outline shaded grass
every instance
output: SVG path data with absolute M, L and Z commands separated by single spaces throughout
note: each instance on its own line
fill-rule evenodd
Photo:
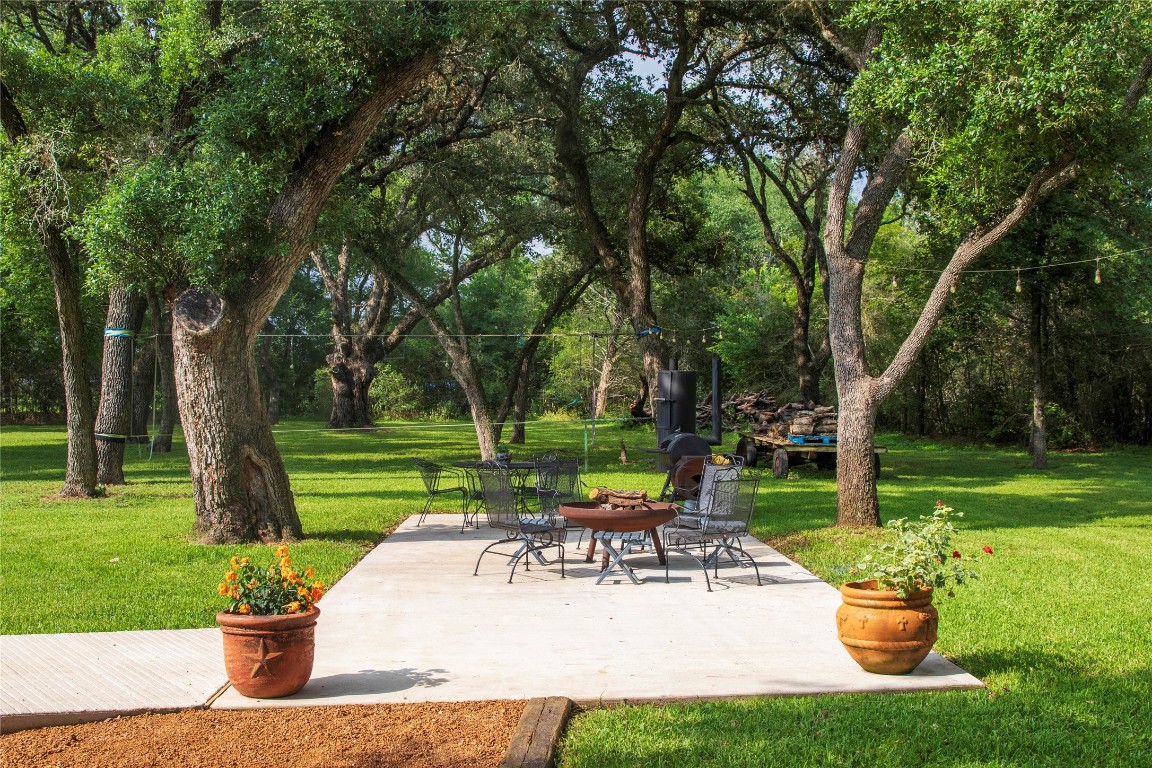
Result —
M 996 552 L 977 566 L 983 578 L 942 603 L 938 650 L 986 682 L 987 691 L 777 698 L 688 705 L 622 707 L 585 711 L 572 721 L 559 758 L 562 766 L 1080 766 L 1152 766 L 1152 583 L 1147 570 L 1152 546 L 1152 450 L 1121 450 L 1103 454 L 1053 454 L 1051 470 L 1036 473 L 1023 453 L 962 448 L 889 436 L 880 488 L 884 517 L 927 515 L 938 497 L 964 513 L 958 545 L 966 554 L 989 544 Z M 0 627 L 4 634 L 209 626 L 222 601 L 214 590 L 232 554 L 266 557 L 268 547 L 212 547 L 191 542 L 193 510 L 187 462 L 178 439 L 175 455 L 151 457 L 132 446 L 125 471 L 131 483 L 96 501 L 51 500 L 63 480 L 64 436 L 60 428 L 5 427 L 0 439 Z M 468 426 L 389 425 L 378 431 L 335 433 L 306 421 L 279 426 L 278 437 L 308 539 L 294 546 L 294 562 L 317 567 L 319 577 L 330 583 L 351 568 L 378 540 L 423 503 L 423 487 L 406 457 L 421 456 L 444 462 L 476 457 L 475 437 Z M 753 531 L 833 584 L 846 580 L 846 568 L 879 533 L 834 529 L 834 478 L 809 466 L 795 469 L 787 481 L 764 477 Z M 586 475 L 589 483 L 659 492 L 663 477 L 640 447 L 654 444 L 652 433 L 601 426 Z M 528 425 L 529 445 L 513 449 L 517 457 L 583 446 L 581 425 L 551 421 Z M 616 460 L 623 438 L 635 463 L 625 467 Z

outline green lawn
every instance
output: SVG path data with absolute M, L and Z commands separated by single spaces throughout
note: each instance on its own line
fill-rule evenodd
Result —
M 888 446 L 880 489 L 884 517 L 929 514 L 936 498 L 961 511 L 959 547 L 968 552 L 989 544 L 996 552 L 977 566 L 984 578 L 939 604 L 942 622 L 937 649 L 986 682 L 987 691 L 915 694 L 802 697 L 691 705 L 626 707 L 586 711 L 573 720 L 559 758 L 563 766 L 1078 766 L 1152 766 L 1152 580 L 1152 450 L 1052 455 L 1052 470 L 1035 473 L 1024 454 L 996 450 L 964 449 L 885 436 Z M 223 600 L 214 591 L 231 554 L 266 556 L 260 547 L 208 547 L 191 542 L 192 502 L 182 441 L 173 455 L 148 457 L 146 448 L 128 447 L 128 483 L 104 499 L 65 502 L 49 498 L 61 485 L 65 435 L 60 428 L 5 427 L 0 437 L 0 629 L 4 634 L 211 626 Z M 317 423 L 298 421 L 276 427 L 308 540 L 294 546 L 294 563 L 314 566 L 327 583 L 336 579 L 424 499 L 419 478 L 405 460 L 410 454 L 445 461 L 477 454 L 469 425 L 430 428 L 391 424 L 378 431 L 327 433 Z M 875 535 L 829 529 L 834 513 L 833 477 L 802 466 L 786 481 L 764 478 L 754 531 L 834 584 L 844 580 L 844 568 Z M 639 447 L 653 443 L 652 433 L 601 425 L 587 479 L 594 484 L 658 491 L 663 479 Z M 581 425 L 549 421 L 529 425 L 529 445 L 513 449 L 520 456 L 583 445 Z M 622 437 L 636 463 L 622 468 L 617 459 Z

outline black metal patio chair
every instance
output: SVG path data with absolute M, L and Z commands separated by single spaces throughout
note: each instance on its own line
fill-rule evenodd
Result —
M 484 514 L 490 527 L 503 531 L 504 538 L 485 547 L 477 561 L 473 575 L 478 575 L 479 566 L 484 555 L 494 551 L 508 558 L 512 568 L 508 582 L 511 583 L 520 561 L 524 561 L 525 570 L 529 569 L 529 556 L 535 559 L 542 565 L 553 564 L 541 554 L 545 549 L 558 548 L 562 579 L 564 575 L 564 545 L 566 530 L 562 524 L 558 524 L 554 516 L 527 517 L 517 499 L 507 470 L 499 468 L 476 470 L 484 497 Z M 515 545 L 516 549 L 511 552 L 501 552 L 496 549 L 503 545 Z
M 561 515 L 559 508 L 562 504 L 583 500 L 583 491 L 584 485 L 580 478 L 580 464 L 577 458 L 558 458 L 537 461 L 535 487 L 537 508 L 543 517 L 560 518 L 566 530 L 581 530 L 580 541 L 582 541 L 584 527 Z
M 675 503 L 685 500 L 696 500 L 708 476 L 726 467 L 727 471 L 734 470 L 738 475 L 742 470 L 744 461 L 741 457 L 729 454 L 711 454 L 698 456 L 683 456 L 669 468 L 659 497 L 659 501 L 669 501 Z
M 693 513 L 681 513 L 664 527 L 663 534 L 666 559 L 666 583 L 669 579 L 667 560 L 670 553 L 676 552 L 689 556 L 703 569 L 708 591 L 712 591 L 708 570 L 712 567 L 714 576 L 718 578 L 721 559 L 726 558 L 743 568 L 749 565 L 754 569 L 758 585 L 762 584 L 757 565 L 751 555 L 740 546 L 740 537 L 747 534 L 750 521 L 755 505 L 759 476 L 753 472 L 736 477 L 729 476 L 710 482 L 705 505 L 701 505 Z
M 461 510 L 464 515 L 464 521 L 461 531 L 469 524 L 469 491 L 467 478 L 462 472 L 452 467 L 443 466 L 423 459 L 413 458 L 412 462 L 416 465 L 427 490 L 428 495 L 417 523 L 418 527 L 422 524 L 429 511 L 434 500 L 440 496 L 457 493 L 461 494 Z

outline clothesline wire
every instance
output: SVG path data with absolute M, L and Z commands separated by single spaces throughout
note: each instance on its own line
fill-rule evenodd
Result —
M 1099 262 L 1145 251 L 1152 250 L 1152 245 L 1116 254 L 1102 255 L 1080 260 L 1048 264 L 1001 268 L 973 269 L 967 269 L 960 271 L 965 274 L 981 273 L 1018 272 L 1033 271 L 1080 264 Z M 890 271 L 919 272 L 942 274 L 944 270 L 936 268 L 900 267 L 886 267 Z
M 587 338 L 634 337 L 635 333 L 631 331 L 620 331 L 618 332 L 583 332 L 499 333 L 445 334 L 453 338 L 522 338 L 581 337 Z M 290 333 L 276 334 L 260 333 L 257 338 L 320 338 L 331 339 L 333 334 L 329 333 Z M 689 334 L 705 333 L 719 329 L 717 325 L 696 329 L 674 329 L 661 327 L 660 335 Z M 437 334 L 419 334 L 407 333 L 403 338 L 438 338 Z M 172 334 L 137 335 L 138 339 L 168 338 Z M 350 338 L 358 338 L 368 335 L 360 333 L 340 334 Z

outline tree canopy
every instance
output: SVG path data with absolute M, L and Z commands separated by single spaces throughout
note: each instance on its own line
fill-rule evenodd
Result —
M 193 470 L 199 528 L 208 541 L 302 535 L 267 417 L 271 400 L 293 412 L 324 409 L 332 427 L 368 426 L 379 372 L 412 402 L 388 408 L 474 418 L 482 455 L 492 454 L 506 422 L 520 441 L 529 411 L 577 402 L 582 416 L 639 411 L 646 385 L 672 354 L 699 368 L 713 352 L 725 359 L 728 383 L 836 405 L 840 411 L 839 522 L 879 522 L 870 454 L 877 426 L 1010 440 L 1034 439 L 1047 411 L 1060 441 L 1150 440 L 1148 262 L 1152 113 L 1146 93 L 1152 65 L 1152 3 L 889 0 L 781 3 L 632 0 L 565 0 L 561 2 L 70 2 L 4 4 L 0 80 L 5 133 L 0 171 L 5 315 L 34 318 L 35 331 L 4 326 L 5 410 L 31 412 L 68 406 L 72 460 L 66 485 L 90 493 L 91 394 L 86 392 L 103 301 L 123 288 L 151 291 L 171 308 L 174 372 Z M 34 285 L 48 264 L 56 306 Z

